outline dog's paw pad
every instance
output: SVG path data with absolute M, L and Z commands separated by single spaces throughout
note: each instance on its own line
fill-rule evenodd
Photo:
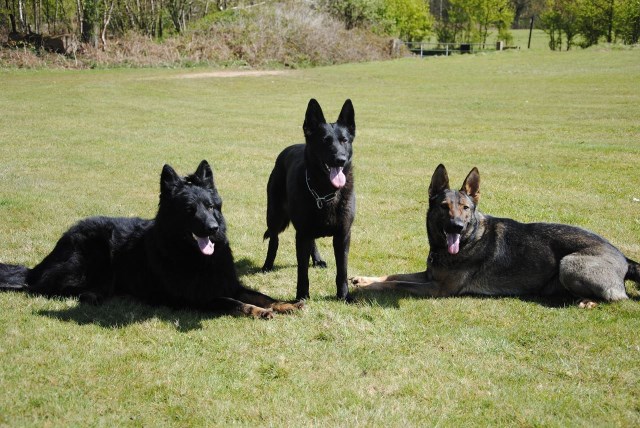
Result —
M 256 315 L 257 315 L 257 318 L 268 320 L 272 319 L 274 317 L 274 313 L 272 309 L 260 309 Z
M 578 305 L 579 308 L 588 309 L 592 309 L 596 307 L 597 307 L 598 304 L 596 302 L 586 299 L 584 299 L 580 301 Z
M 372 283 L 371 279 L 367 277 L 357 276 L 349 278 L 349 282 L 354 286 L 359 287 L 368 285 Z
M 273 311 L 270 309 L 266 309 L 260 313 L 260 318 L 262 318 L 264 320 L 269 320 L 273 318 Z
M 304 302 L 286 303 L 288 302 L 280 302 L 273 305 L 272 310 L 278 313 L 282 313 L 287 314 L 292 313 L 303 308 L 304 308 Z

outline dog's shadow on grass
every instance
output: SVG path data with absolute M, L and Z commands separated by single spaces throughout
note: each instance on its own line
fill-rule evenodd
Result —
M 214 312 L 208 313 L 199 311 L 148 305 L 128 297 L 113 297 L 99 305 L 94 305 L 80 302 L 75 306 L 59 310 L 39 310 L 35 314 L 67 322 L 73 322 L 79 325 L 93 324 L 104 328 L 113 329 L 122 328 L 153 319 L 157 319 L 172 324 L 179 332 L 185 332 L 202 329 L 202 321 L 222 315 Z
M 177 331 L 184 332 L 201 329 L 203 321 L 228 315 L 213 311 L 209 312 L 186 308 L 176 309 L 164 306 L 153 306 L 129 297 L 123 296 L 108 299 L 100 305 L 96 305 L 80 302 L 76 306 L 58 310 L 38 310 L 35 314 L 67 322 L 74 322 L 79 325 L 93 324 L 105 328 L 121 328 L 153 319 L 157 319 L 172 324 Z M 240 277 L 261 271 L 260 267 L 256 266 L 252 260 L 243 258 L 235 262 Z
M 418 300 L 427 299 L 437 299 L 433 297 L 428 297 L 416 296 L 409 293 L 397 291 L 391 291 L 369 290 L 354 288 L 351 293 L 355 303 L 370 305 L 376 305 L 385 308 L 390 308 L 399 309 L 401 300 L 412 299 Z M 526 302 L 534 303 L 549 308 L 560 308 L 576 306 L 580 299 L 567 293 L 550 296 L 497 296 L 465 295 L 460 297 L 482 300 L 486 300 L 517 299 Z M 445 299 L 451 299 L 458 298 L 457 296 L 452 296 Z
M 239 277 L 249 276 L 254 275 L 260 273 L 269 273 L 267 272 L 263 272 L 261 266 L 255 264 L 254 260 L 243 258 L 235 261 L 236 269 Z M 295 264 L 284 265 L 274 264 L 274 265 L 270 272 L 274 272 L 282 269 L 286 269 L 296 267 L 298 266 Z

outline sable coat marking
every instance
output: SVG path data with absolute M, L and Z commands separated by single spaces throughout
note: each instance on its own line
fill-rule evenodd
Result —
M 500 296 L 550 295 L 567 291 L 582 299 L 581 307 L 594 307 L 595 301 L 613 301 L 627 298 L 624 280 L 629 279 L 640 283 L 640 265 L 628 258 L 602 237 L 583 229 L 563 224 L 543 223 L 524 224 L 507 218 L 495 218 L 476 210 L 480 195 L 480 176 L 476 167 L 471 170 L 459 191 L 450 189 L 447 171 L 443 165 L 439 165 L 433 175 L 429 189 L 429 207 L 427 213 L 427 231 L 430 248 L 426 271 L 412 274 L 401 274 L 378 277 L 355 277 L 350 280 L 354 285 L 373 290 L 403 290 L 419 296 L 442 297 L 469 294 Z

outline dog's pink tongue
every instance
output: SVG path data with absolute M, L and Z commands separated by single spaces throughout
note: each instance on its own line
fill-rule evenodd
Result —
M 209 237 L 199 237 L 194 235 L 195 238 L 198 244 L 200 251 L 205 255 L 212 255 L 214 252 L 214 245 L 215 244 L 210 241 Z
M 453 255 L 458 253 L 459 251 L 460 238 L 460 234 L 446 233 L 447 241 L 448 252 Z
M 343 187 L 346 183 L 346 178 L 343 172 L 343 167 L 334 167 L 330 168 L 330 180 L 333 186 L 339 189 Z

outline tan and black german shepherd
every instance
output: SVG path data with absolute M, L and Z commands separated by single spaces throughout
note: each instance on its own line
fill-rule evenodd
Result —
M 442 297 L 468 294 L 498 296 L 547 296 L 568 292 L 580 298 L 580 307 L 594 307 L 597 301 L 612 301 L 626 299 L 625 280 L 630 279 L 640 284 L 640 265 L 624 256 L 621 252 L 602 237 L 582 229 L 568 225 L 547 223 L 522 224 L 511 219 L 491 217 L 476 210 L 480 195 L 480 176 L 476 167 L 471 170 L 459 191 L 450 189 L 447 171 L 441 163 L 435 170 L 429 188 L 429 203 L 426 222 L 430 249 L 425 272 L 374 277 L 355 277 L 350 280 L 353 285 L 370 290 L 396 290 L 427 297 Z

